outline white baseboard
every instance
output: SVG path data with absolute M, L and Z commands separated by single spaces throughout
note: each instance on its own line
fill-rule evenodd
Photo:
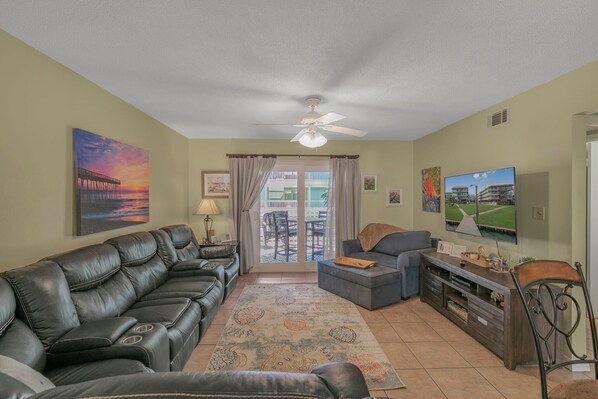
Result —
M 572 364 L 571 367 L 572 372 L 589 372 L 590 370 L 590 365 L 588 364 Z

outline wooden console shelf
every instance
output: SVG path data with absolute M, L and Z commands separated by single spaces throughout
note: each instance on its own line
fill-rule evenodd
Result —
M 465 266 L 460 266 L 461 259 L 434 252 L 421 254 L 420 279 L 420 299 L 430 305 L 502 359 L 506 368 L 513 370 L 519 364 L 533 363 L 535 358 L 533 340 L 524 309 L 515 286 L 509 273 L 498 273 L 465 261 Z M 504 308 L 493 302 L 490 297 L 492 290 L 504 295 Z

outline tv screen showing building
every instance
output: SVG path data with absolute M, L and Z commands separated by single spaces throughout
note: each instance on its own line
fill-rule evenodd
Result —
M 504 241 L 512 243 L 517 243 L 516 219 L 515 172 L 514 168 L 500 169 L 447 177 L 445 179 L 445 214 L 446 230 Z

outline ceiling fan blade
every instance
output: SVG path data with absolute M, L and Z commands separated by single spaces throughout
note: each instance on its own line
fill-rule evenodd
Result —
M 369 132 L 360 130 L 343 127 L 332 125 L 327 125 L 323 126 L 319 126 L 319 128 L 329 131 L 353 136 L 362 137 L 364 136 Z
M 331 112 L 330 112 L 316 119 L 315 122 L 317 122 L 321 124 L 328 124 L 346 118 L 346 116 L 337 113 Z
M 309 130 L 306 128 L 304 129 L 303 129 L 294 137 L 289 141 L 294 142 L 299 141 L 299 139 Z
M 307 125 L 301 124 L 259 124 L 255 123 L 251 125 L 258 126 L 285 126 L 300 127 L 304 127 Z

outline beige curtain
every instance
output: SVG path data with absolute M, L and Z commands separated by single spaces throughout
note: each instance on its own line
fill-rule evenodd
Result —
M 231 184 L 229 200 L 231 217 L 233 221 L 233 237 L 240 241 L 240 274 L 248 273 L 253 266 L 254 252 L 254 233 L 251 221 L 250 210 L 255 204 L 259 197 L 261 191 L 265 185 L 270 173 L 274 168 L 276 161 L 276 157 L 261 158 L 263 157 L 249 157 L 245 158 L 229 158 L 229 165 Z
M 326 230 L 325 258 L 329 259 L 340 255 L 341 242 L 350 239 L 356 238 L 359 231 L 359 219 L 361 194 L 359 166 L 358 159 L 340 158 L 332 158 L 330 164 L 330 174 L 328 192 L 328 208 Z

